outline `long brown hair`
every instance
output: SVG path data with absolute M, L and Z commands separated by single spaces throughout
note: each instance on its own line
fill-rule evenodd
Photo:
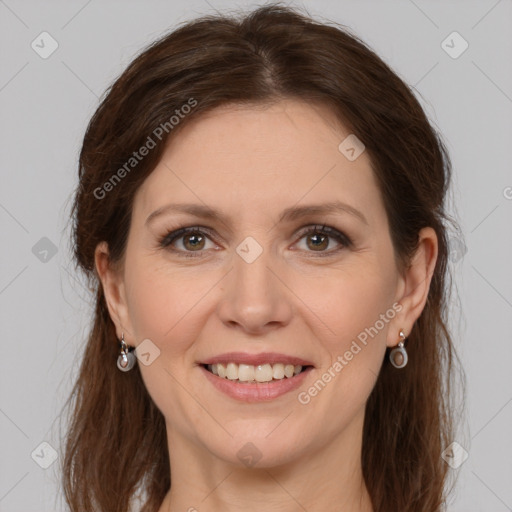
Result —
M 68 401 L 70 408 L 63 466 L 63 489 L 71 511 L 127 512 L 135 495 L 140 495 L 142 512 L 157 512 L 171 484 L 165 420 L 148 394 L 137 366 L 126 374 L 116 369 L 119 346 L 94 264 L 94 251 L 99 242 L 107 241 L 112 264 L 123 260 L 134 194 L 155 167 L 169 138 L 189 121 L 218 106 L 231 103 L 255 104 L 287 98 L 327 104 L 346 128 L 364 143 L 380 188 L 389 221 L 391 237 L 400 270 L 405 269 L 416 248 L 420 229 L 430 225 L 438 236 L 438 256 L 425 308 L 408 337 L 409 364 L 399 372 L 385 359 L 376 385 L 367 403 L 363 436 L 362 467 L 375 512 L 405 511 L 432 512 L 441 510 L 446 500 L 447 467 L 440 453 L 453 440 L 452 375 L 457 359 L 447 327 L 448 249 L 446 197 L 452 169 L 446 148 L 409 87 L 358 37 L 341 24 L 315 22 L 310 16 L 276 3 L 242 15 L 208 15 L 183 24 L 142 51 L 107 91 L 86 130 L 79 160 L 79 182 L 72 210 L 74 255 L 78 266 L 87 274 L 95 295 L 94 318 L 77 379 Z M 152 147 L 142 159 L 130 160 L 143 145 Z

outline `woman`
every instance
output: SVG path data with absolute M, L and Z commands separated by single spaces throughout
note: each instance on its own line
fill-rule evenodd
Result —
M 239 18 L 209 16 L 189 22 L 145 49 L 113 84 L 88 126 L 80 156 L 80 181 L 74 204 L 75 257 L 96 290 L 95 315 L 75 389 L 63 470 L 64 490 L 71 510 L 127 511 L 138 497 L 143 512 L 259 510 L 414 511 L 439 511 L 446 502 L 447 466 L 440 455 L 453 439 L 450 388 L 453 347 L 446 325 L 447 244 L 444 203 L 451 173 L 447 151 L 409 88 L 363 42 L 340 27 L 325 25 L 286 7 L 271 4 Z

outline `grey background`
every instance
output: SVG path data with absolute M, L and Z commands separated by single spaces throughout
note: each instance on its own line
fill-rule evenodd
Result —
M 213 0 L 177 1 L 45 1 L 0 0 L 0 52 L 1 164 L 0 219 L 2 239 L 0 282 L 1 345 L 0 370 L 0 512 L 65 511 L 59 485 L 59 460 L 44 470 L 35 461 L 50 461 L 52 450 L 41 442 L 49 443 L 59 457 L 62 407 L 74 381 L 90 316 L 88 290 L 73 271 L 69 240 L 69 215 L 71 194 L 76 184 L 77 156 L 87 122 L 97 106 L 100 95 L 142 47 L 180 22 L 219 9 L 254 6 L 258 3 Z M 470 455 L 462 466 L 450 511 L 512 511 L 512 345 L 511 341 L 512 315 L 512 174 L 511 170 L 512 116 L 512 1 L 330 1 L 303 2 L 313 16 L 323 16 L 350 27 L 378 52 L 408 84 L 413 85 L 423 106 L 447 143 L 455 169 L 451 212 L 461 224 L 464 240 L 454 233 L 452 242 L 459 250 L 450 262 L 459 294 L 452 301 L 452 326 L 455 342 L 467 374 L 467 411 L 457 440 Z M 446 53 L 440 43 L 455 30 L 470 44 L 467 50 L 455 60 Z M 58 42 L 58 48 L 47 60 L 40 57 L 30 45 L 45 30 Z

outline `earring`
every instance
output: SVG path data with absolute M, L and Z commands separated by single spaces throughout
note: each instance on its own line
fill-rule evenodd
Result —
M 400 340 L 397 347 L 391 350 L 389 355 L 389 359 L 392 365 L 396 368 L 400 369 L 406 366 L 408 361 L 408 355 L 404 346 L 404 342 L 406 338 L 402 330 L 399 331 Z
M 124 333 L 123 333 L 120 341 L 121 345 L 121 352 L 117 360 L 117 366 L 121 371 L 126 372 L 132 369 L 135 363 L 136 359 L 134 353 L 129 351 L 128 347 L 124 340 Z

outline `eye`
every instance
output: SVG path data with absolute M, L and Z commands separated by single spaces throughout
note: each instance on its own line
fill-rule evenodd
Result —
M 209 229 L 201 226 L 193 226 L 189 227 L 184 227 L 168 233 L 159 240 L 159 245 L 163 248 L 168 248 L 181 256 L 188 257 L 203 257 L 203 251 L 209 248 L 205 246 L 207 241 L 211 241 L 212 236 Z M 310 237 L 306 245 L 310 249 L 305 252 L 310 252 L 319 253 L 318 256 L 327 256 L 336 253 L 345 248 L 352 246 L 353 242 L 348 236 L 332 227 L 331 227 L 325 226 L 310 226 L 303 230 L 299 234 L 300 240 L 306 237 Z M 331 250 L 325 250 L 330 244 L 331 239 L 337 241 L 341 247 Z M 183 247 L 175 247 L 180 244 Z
M 172 245 L 171 250 L 177 252 L 186 257 L 200 257 L 203 250 L 205 250 L 205 242 L 211 239 L 205 234 L 210 232 L 207 228 L 203 228 L 199 226 L 194 226 L 192 227 L 186 227 L 167 233 L 159 242 L 161 247 L 167 248 Z M 183 248 L 175 248 L 174 245 L 175 241 L 180 242 Z M 199 253 L 197 254 L 186 254 L 189 253 Z
M 324 225 L 325 226 L 310 226 L 300 233 L 300 239 L 306 238 L 306 247 L 312 250 L 306 252 L 314 252 L 321 253 L 320 256 L 326 256 L 338 252 L 344 248 L 352 246 L 352 240 L 345 234 L 335 229 Z M 334 239 L 343 247 L 331 250 L 324 250 L 330 245 L 330 241 Z

